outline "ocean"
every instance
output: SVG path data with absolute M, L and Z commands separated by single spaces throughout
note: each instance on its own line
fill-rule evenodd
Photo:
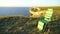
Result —
M 19 15 L 28 16 L 29 14 L 29 7 L 0 7 L 0 16 L 13 16 L 11 15 L 15 16 Z

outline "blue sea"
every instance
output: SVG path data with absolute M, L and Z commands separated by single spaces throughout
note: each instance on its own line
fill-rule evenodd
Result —
M 11 15 L 15 16 L 19 15 L 28 16 L 29 14 L 29 7 L 0 7 L 0 16 L 13 16 Z

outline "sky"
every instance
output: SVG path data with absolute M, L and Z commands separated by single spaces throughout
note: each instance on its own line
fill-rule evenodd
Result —
M 10 7 L 8 6 L 13 7 L 15 7 L 20 6 L 18 7 L 23 6 L 23 7 L 26 6 L 24 7 L 28 6 L 26 7 L 34 6 L 60 6 L 60 0 L 0 0 L 0 6 L 5 6 Z

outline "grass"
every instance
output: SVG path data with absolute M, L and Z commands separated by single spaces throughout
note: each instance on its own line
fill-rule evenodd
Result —
M 56 34 L 60 32 L 59 29 L 60 31 L 60 21 L 59 20 L 55 21 L 53 21 L 47 24 L 45 30 L 46 31 L 40 32 L 37 28 L 37 23 L 38 25 L 37 21 L 40 19 L 36 18 L 38 19 L 32 18 L 28 18 L 20 16 L 14 16 L 16 17 L 12 17 L 6 18 L 7 17 L 3 18 L 0 18 L 0 33 L 3 34 L 46 34 L 50 33 L 51 34 L 55 33 Z M 48 32 L 48 30 L 49 30 L 49 31 Z

